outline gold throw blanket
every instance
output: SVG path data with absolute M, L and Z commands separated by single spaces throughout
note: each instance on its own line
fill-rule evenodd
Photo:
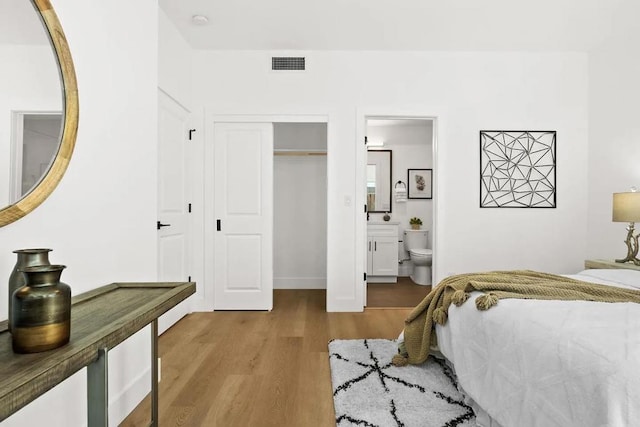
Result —
M 446 323 L 448 310 L 451 303 L 459 306 L 467 300 L 471 291 L 479 291 L 485 294 L 476 299 L 477 310 L 486 310 L 497 304 L 500 299 L 514 298 L 523 299 L 556 300 L 573 300 L 607 302 L 629 302 L 640 303 L 640 291 L 590 283 L 556 275 L 531 271 L 497 271 L 492 272 L 456 275 L 446 278 L 437 285 L 410 314 L 405 321 L 404 334 L 404 345 L 400 346 L 399 353 L 392 360 L 397 367 L 407 363 L 418 364 L 422 363 L 427 359 L 432 342 L 435 342 L 435 323 L 442 325 Z

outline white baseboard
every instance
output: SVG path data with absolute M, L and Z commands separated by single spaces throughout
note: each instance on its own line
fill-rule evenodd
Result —
M 355 299 L 341 299 L 327 300 L 327 312 L 364 312 L 364 307 L 362 303 L 362 299 L 361 298 L 357 300 Z
M 158 320 L 158 334 L 160 335 L 188 314 L 192 312 L 191 302 L 190 299 L 186 299 L 162 315 Z
M 193 299 L 192 302 L 192 312 L 208 312 L 213 311 L 213 305 L 205 300 L 205 299 L 200 297 L 196 294 L 191 297 Z
M 273 284 L 275 289 L 326 289 L 326 277 L 274 277 Z
M 109 426 L 117 427 L 136 407 L 150 392 L 151 388 L 151 371 L 150 366 L 130 382 L 121 393 L 109 400 Z
M 388 284 L 391 283 L 397 283 L 397 276 L 367 276 L 367 284 L 384 283 Z

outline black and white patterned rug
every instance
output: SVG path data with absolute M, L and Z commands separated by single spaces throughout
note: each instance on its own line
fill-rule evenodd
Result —
M 395 367 L 390 362 L 397 349 L 396 341 L 381 339 L 368 340 L 332 340 L 329 345 L 332 384 L 337 426 L 397 427 L 465 427 L 476 426 L 474 411 L 464 403 L 462 394 L 457 389 L 455 375 L 445 363 L 431 357 L 425 364 L 418 366 Z

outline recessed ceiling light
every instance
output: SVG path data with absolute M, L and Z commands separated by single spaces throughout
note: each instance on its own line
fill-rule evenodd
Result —
M 208 24 L 209 20 L 208 17 L 207 17 L 203 15 L 193 15 L 192 18 L 192 23 L 195 25 L 204 25 Z

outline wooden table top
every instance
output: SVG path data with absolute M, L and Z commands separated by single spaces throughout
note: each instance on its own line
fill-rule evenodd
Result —
M 17 354 L 12 351 L 11 335 L 7 329 L 7 321 L 0 322 L 0 422 L 33 400 L 97 359 L 99 348 L 111 349 L 125 340 L 195 292 L 195 282 L 178 282 L 176 283 L 116 283 L 104 286 L 72 298 L 70 342 L 62 347 L 45 352 L 29 354 Z

